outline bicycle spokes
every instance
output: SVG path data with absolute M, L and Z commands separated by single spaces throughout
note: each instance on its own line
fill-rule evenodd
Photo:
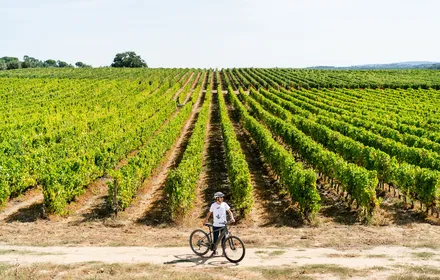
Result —
M 245 249 L 244 244 L 241 239 L 235 236 L 229 236 L 225 241 L 223 245 L 223 249 L 225 254 L 225 257 L 230 261 L 236 263 L 241 261 L 244 257 L 245 253 Z
M 206 254 L 209 250 L 210 245 L 210 241 L 208 236 L 204 231 L 200 230 L 196 230 L 191 234 L 190 239 L 190 244 L 191 248 L 195 254 L 200 255 L 200 256 Z

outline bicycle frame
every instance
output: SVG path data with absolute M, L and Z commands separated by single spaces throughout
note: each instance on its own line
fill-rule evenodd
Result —
M 210 246 L 213 246 L 212 250 L 217 250 L 217 248 L 222 239 L 226 237 L 229 233 L 229 231 L 227 225 L 224 225 L 226 226 L 214 231 L 213 229 L 213 225 L 209 225 L 209 234 L 208 234 L 211 240 L 210 242 Z M 219 235 L 217 240 L 214 244 L 214 232 L 216 231 L 220 231 L 220 235 Z

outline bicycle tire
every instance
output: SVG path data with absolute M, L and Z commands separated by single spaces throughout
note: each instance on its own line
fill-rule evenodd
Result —
M 228 236 L 224 241 L 222 244 L 223 251 L 225 256 L 227 260 L 233 263 L 237 263 L 239 262 L 244 258 L 246 250 L 243 242 L 239 237 L 235 236 Z
M 196 255 L 201 256 L 205 255 L 209 250 L 211 246 L 211 241 L 209 235 L 204 231 L 200 229 L 197 229 L 192 232 L 189 239 L 190 246 L 192 250 Z

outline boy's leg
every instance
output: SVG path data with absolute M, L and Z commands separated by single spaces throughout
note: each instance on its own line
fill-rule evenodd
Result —
M 213 227 L 214 243 L 216 243 L 218 239 L 220 231 L 218 230 L 221 228 L 217 227 Z
M 216 243 L 220 234 L 222 227 L 213 227 L 214 241 L 214 243 Z M 215 248 L 214 253 L 214 255 L 217 255 L 217 248 Z

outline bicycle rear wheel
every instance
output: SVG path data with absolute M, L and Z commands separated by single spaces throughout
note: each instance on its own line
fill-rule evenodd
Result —
M 222 244 L 223 250 L 225 256 L 229 261 L 233 263 L 237 263 L 241 261 L 244 258 L 245 254 L 245 247 L 243 241 L 239 238 L 235 236 L 228 236 Z
M 210 239 L 207 233 L 202 230 L 199 229 L 192 232 L 189 239 L 190 246 L 193 252 L 197 255 L 202 256 L 206 254 L 209 250 L 211 244 Z

